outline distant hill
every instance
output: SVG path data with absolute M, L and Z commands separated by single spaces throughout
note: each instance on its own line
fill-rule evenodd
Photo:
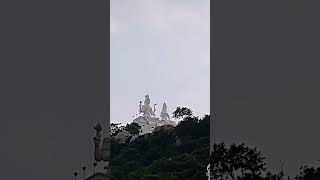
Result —
M 184 117 L 182 121 L 175 127 L 169 128 L 158 128 L 156 132 L 140 136 L 130 143 L 130 137 L 125 143 L 121 143 L 114 138 L 111 141 L 111 179 L 116 180 L 178 180 L 198 180 L 207 179 L 206 174 L 206 167 L 209 163 L 210 125 L 210 116 L 206 115 L 201 118 L 189 115 Z M 126 127 L 121 127 L 117 129 L 117 133 L 123 131 Z

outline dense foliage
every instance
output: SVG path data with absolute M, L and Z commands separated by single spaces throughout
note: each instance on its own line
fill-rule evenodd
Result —
M 116 180 L 204 180 L 208 179 L 206 169 L 210 162 L 210 170 L 213 178 L 219 180 L 316 180 L 320 180 L 320 167 L 316 168 L 311 166 L 302 166 L 295 177 L 286 177 L 282 168 L 276 173 L 269 172 L 266 168 L 265 158 L 259 150 L 255 147 L 250 147 L 244 144 L 232 144 L 228 146 L 224 143 L 214 144 L 212 153 L 210 153 L 209 143 L 210 125 L 210 116 L 206 114 L 203 118 L 193 117 L 191 109 L 178 107 L 172 115 L 176 118 L 184 118 L 176 127 L 161 129 L 151 134 L 147 134 L 139 137 L 130 143 L 129 140 L 124 143 L 120 143 L 113 138 L 111 140 L 111 179 Z M 125 130 L 133 135 L 137 135 L 139 131 L 139 124 L 132 123 L 125 126 L 120 126 L 120 124 L 111 124 L 111 136 L 115 136 L 120 132 Z
M 141 127 L 136 123 L 127 124 L 126 126 L 120 126 L 121 123 L 111 123 L 110 126 L 110 134 L 111 136 L 115 136 L 120 132 L 124 130 L 128 131 L 130 134 L 134 135 L 138 135 Z
M 320 168 L 316 168 L 311 166 L 302 166 L 299 171 L 297 175 L 293 178 L 285 176 L 284 172 L 281 168 L 278 173 L 267 172 L 265 160 L 260 151 L 255 147 L 249 147 L 243 144 L 235 145 L 237 144 L 232 144 L 228 147 L 223 143 L 218 144 L 214 144 L 212 152 L 210 156 L 210 168 L 211 174 L 214 179 L 221 180 L 280 180 L 320 180 Z
M 175 111 L 173 113 L 173 118 L 179 119 L 180 118 L 184 118 L 189 116 L 189 117 L 193 115 L 192 109 L 191 111 L 189 108 L 183 107 L 177 107 Z
M 320 178 L 320 167 L 316 168 L 311 166 L 304 165 L 306 166 L 301 166 L 300 169 L 299 174 L 294 178 L 297 180 L 319 180 Z
M 194 117 L 187 113 L 183 121 L 173 128 L 165 130 L 160 130 L 151 134 L 140 136 L 134 141 L 130 143 L 119 143 L 113 139 L 111 141 L 111 179 L 116 180 L 141 180 L 139 179 L 150 180 L 196 180 L 207 179 L 206 174 L 206 167 L 209 162 L 209 152 L 210 116 L 207 115 L 202 118 Z M 123 127 L 115 127 L 118 125 L 113 125 L 114 131 L 111 132 L 115 134 L 123 129 Z
M 256 179 L 266 170 L 266 163 L 264 162 L 265 158 L 260 154 L 262 153 L 255 148 L 250 148 L 242 144 L 237 145 L 233 143 L 228 149 L 223 142 L 219 144 L 214 144 L 213 148 L 213 152 L 210 157 L 211 163 L 211 167 L 212 175 L 217 179 L 226 179 L 230 178 L 234 180 L 237 179 L 243 179 L 247 178 Z

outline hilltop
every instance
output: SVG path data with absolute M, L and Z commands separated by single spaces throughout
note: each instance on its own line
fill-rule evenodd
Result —
M 118 180 L 132 180 L 149 179 L 184 180 L 196 180 L 207 179 L 206 174 L 206 168 L 209 162 L 210 124 L 210 115 L 206 115 L 201 118 L 192 116 L 192 114 L 185 114 L 175 114 L 175 117 L 182 117 L 183 120 L 176 126 L 164 126 L 156 128 L 153 133 L 149 133 L 141 136 L 137 136 L 137 132 L 139 132 L 139 126 L 134 123 L 128 124 L 125 126 L 119 126 L 119 124 L 113 124 L 111 132 L 112 139 L 111 140 L 111 179 Z M 122 132 L 126 137 L 124 141 L 117 139 Z

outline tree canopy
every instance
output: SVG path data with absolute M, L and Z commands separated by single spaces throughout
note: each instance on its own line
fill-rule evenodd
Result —
M 316 168 L 308 165 L 302 166 L 295 177 L 287 177 L 282 169 L 275 173 L 268 171 L 266 167 L 265 158 L 257 147 L 248 146 L 243 143 L 226 145 L 225 143 L 217 143 L 213 145 L 213 150 L 210 154 L 210 115 L 206 115 L 201 118 L 193 116 L 191 109 L 178 107 L 174 114 L 174 117 L 183 119 L 177 126 L 171 129 L 161 129 L 151 134 L 147 134 L 140 136 L 132 142 L 120 143 L 111 138 L 111 179 L 116 180 L 203 180 L 208 179 L 206 175 L 206 167 L 210 162 L 210 172 L 213 177 L 218 180 L 315 180 L 320 180 L 320 167 Z M 140 128 L 138 124 L 132 123 L 125 126 L 119 126 L 121 124 L 111 123 L 111 136 L 115 136 L 124 129 L 134 135 L 138 134 Z
M 208 115 L 202 118 L 189 118 L 185 117 L 184 122 L 179 124 L 174 128 L 170 129 L 162 129 L 151 134 L 139 136 L 138 138 L 130 143 L 120 144 L 113 139 L 111 141 L 111 179 L 120 180 L 139 180 L 143 179 L 180 180 L 190 179 L 191 180 L 206 179 L 206 167 L 209 162 L 209 122 L 210 116 Z M 133 124 L 125 126 L 131 128 L 137 126 Z M 130 128 L 123 128 L 127 130 Z
M 186 107 L 177 107 L 175 111 L 173 113 L 173 118 L 179 119 L 180 118 L 184 118 L 190 116 L 194 115 L 193 114 L 192 110 Z

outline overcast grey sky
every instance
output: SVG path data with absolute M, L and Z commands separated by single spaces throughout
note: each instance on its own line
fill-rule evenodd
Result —
M 111 60 L 111 92 L 110 96 L 111 100 L 111 122 L 115 122 L 128 123 L 132 122 L 133 116 L 138 113 L 139 100 L 144 101 L 145 94 L 149 94 L 151 100 L 151 104 L 157 103 L 157 110 L 156 114 L 158 117 L 164 101 L 168 106 L 168 112 L 171 114 L 177 106 L 185 106 L 190 108 L 194 111 L 196 115 L 202 116 L 210 112 L 210 18 L 210 8 L 209 0 L 137 0 L 133 1 L 127 0 L 111 0 L 110 34 Z

